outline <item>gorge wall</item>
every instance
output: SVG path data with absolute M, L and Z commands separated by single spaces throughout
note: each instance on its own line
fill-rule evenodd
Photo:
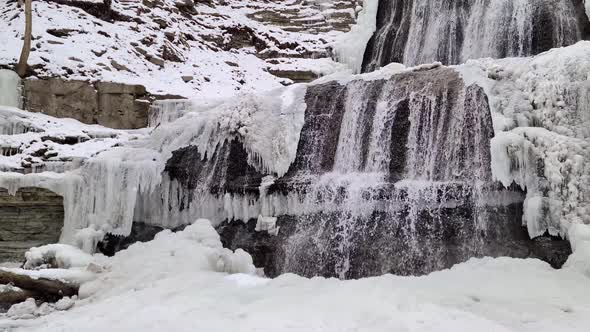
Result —
M 64 215 L 63 198 L 49 190 L 38 188 L 25 187 L 20 189 L 13 195 L 8 193 L 6 189 L 0 188 L 0 262 L 18 262 L 23 260 L 25 251 L 32 247 L 52 243 L 56 243 L 59 239 L 63 225 Z

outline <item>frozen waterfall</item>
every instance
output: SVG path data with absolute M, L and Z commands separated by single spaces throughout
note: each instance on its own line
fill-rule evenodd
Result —
M 13 71 L 4 69 L 0 69 L 0 106 L 21 107 L 22 105 L 21 81 L 19 76 Z

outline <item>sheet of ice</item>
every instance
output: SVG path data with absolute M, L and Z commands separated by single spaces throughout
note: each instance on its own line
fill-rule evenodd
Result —
M 20 77 L 13 71 L 4 69 L 0 69 L 0 106 L 21 107 L 22 102 L 21 91 L 21 86 Z
M 305 331 L 320 329 L 324 331 L 419 331 L 583 332 L 590 323 L 590 290 L 587 285 L 590 279 L 576 268 L 573 260 L 563 270 L 554 270 L 547 263 L 532 259 L 491 258 L 473 259 L 448 269 L 420 277 L 400 277 L 391 275 L 348 281 L 320 278 L 308 279 L 290 274 L 282 275 L 272 280 L 254 276 L 250 256 L 243 252 L 235 253 L 222 248 L 217 234 L 207 221 L 201 220 L 180 233 L 162 232 L 151 242 L 136 244 L 110 258 L 102 256 L 102 263 L 109 268 L 96 279 L 83 285 L 80 292 L 84 299 L 76 301 L 71 309 L 27 320 L 0 316 L 0 328 L 29 332 L 78 331 L 192 331 L 196 328 L 208 331 Z
M 378 0 L 364 0 L 362 8 L 357 16 L 357 23 L 351 27 L 351 30 L 345 34 L 339 36 L 334 43 L 333 48 L 336 60 L 349 66 L 355 74 L 360 73 L 366 46 L 376 29 L 376 19 L 379 2 Z

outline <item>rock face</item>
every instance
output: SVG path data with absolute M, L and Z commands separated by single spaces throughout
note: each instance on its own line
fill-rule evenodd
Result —
M 20 188 L 13 197 L 6 189 L 0 188 L 0 261 L 23 261 L 24 252 L 31 247 L 52 243 L 56 243 L 59 239 L 64 220 L 64 210 L 62 197 L 50 191 L 39 188 Z
M 39 112 L 53 116 L 62 118 L 66 117 L 75 119 L 88 124 L 99 124 L 107 127 L 121 129 L 133 129 L 147 127 L 150 98 L 143 86 L 104 82 L 99 82 L 94 84 L 83 81 L 55 79 L 51 78 L 42 80 L 25 80 L 24 87 L 25 109 L 32 112 Z
M 465 1 L 427 0 L 379 0 L 377 20 L 377 30 L 367 45 L 364 58 L 363 71 L 369 72 L 393 62 L 414 65 L 439 61 L 445 64 L 458 64 L 470 59 L 486 57 L 498 58 L 534 55 L 555 47 L 566 46 L 590 37 L 590 22 L 585 12 L 583 0 L 564 0 L 560 1 L 546 0 L 469 0 Z
M 387 79 L 357 80 L 344 84 L 334 81 L 309 86 L 305 98 L 307 108 L 295 158 L 287 173 L 281 177 L 261 173 L 249 164 L 246 150 L 237 138 L 220 144 L 213 155 L 203 156 L 194 145 L 176 151 L 166 165 L 164 180 L 154 196 L 141 198 L 135 220 L 149 219 L 149 211 L 166 212 L 158 220 L 174 219 L 189 222 L 196 217 L 214 215 L 231 206 L 231 215 L 225 214 L 233 222 L 220 224 L 219 229 L 224 244 L 232 249 L 243 247 L 253 254 L 256 264 L 270 276 L 291 272 L 307 276 L 316 275 L 355 278 L 389 273 L 404 274 L 422 274 L 447 267 L 475 256 L 541 257 L 560 267 L 571 250 L 566 240 L 530 240 L 521 222 L 524 193 L 516 188 L 505 189 L 492 181 L 490 165 L 490 140 L 494 134 L 487 96 L 478 85 L 466 86 L 459 74 L 451 68 L 438 67 L 396 74 Z M 278 230 L 278 234 L 270 235 L 260 229 Z

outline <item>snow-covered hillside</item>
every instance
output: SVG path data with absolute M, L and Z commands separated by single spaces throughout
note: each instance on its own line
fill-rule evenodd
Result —
M 80 0 L 45 0 L 33 2 L 33 47 L 29 64 L 38 77 L 55 76 L 72 79 L 112 81 L 145 85 L 150 93 L 200 97 L 229 96 L 244 92 L 269 90 L 296 80 L 308 80 L 344 67 L 331 60 L 331 47 L 335 40 L 355 22 L 358 0 L 328 1 L 244 1 L 238 0 L 218 1 L 166 0 L 114 0 L 110 9 L 105 9 L 100 1 Z M 7 66 L 16 63 L 20 50 L 24 26 L 24 14 L 15 1 L 0 0 L 0 65 Z

